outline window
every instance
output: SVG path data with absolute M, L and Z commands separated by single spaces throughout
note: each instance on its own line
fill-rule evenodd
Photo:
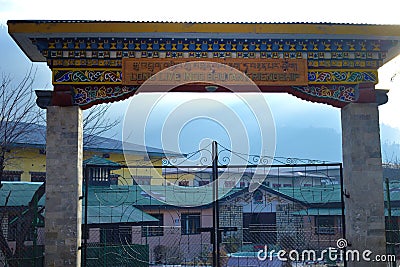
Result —
M 232 188 L 235 187 L 236 184 L 235 181 L 225 181 L 224 184 L 224 186 L 228 188 Z
M 317 234 L 330 235 L 334 235 L 335 233 L 335 220 L 334 216 L 316 216 L 315 219 L 315 224 L 316 228 L 315 233 Z
M 5 181 L 21 181 L 21 173 L 22 175 L 23 171 L 14 171 L 4 170 L 3 172 L 2 179 L 0 180 Z
M 143 175 L 144 176 L 132 176 L 134 183 L 138 184 L 139 185 L 150 185 L 151 183 L 151 176 L 147 176 Z
M 239 186 L 241 188 L 243 188 L 247 186 L 248 184 L 248 182 L 246 181 L 240 181 Z
M 132 228 L 129 226 L 106 226 L 108 227 L 101 228 L 100 231 L 100 242 L 104 244 L 128 244 L 132 243 Z
M 31 182 L 45 182 L 46 174 L 46 172 L 30 172 L 31 180 Z
M 203 186 L 209 184 L 209 181 L 200 181 L 198 182 L 199 186 Z
M 181 231 L 182 235 L 188 235 L 199 234 L 200 232 L 201 222 L 201 218 L 199 213 L 195 214 L 181 214 Z
M 89 177 L 89 183 L 90 185 L 99 186 L 105 186 L 110 185 L 109 177 L 110 173 L 110 171 L 108 168 L 94 167 L 89 167 L 88 173 Z
M 158 222 L 153 223 L 153 225 L 146 226 L 142 226 L 142 237 L 158 236 L 162 236 L 164 235 L 163 226 L 164 225 L 163 218 L 164 217 L 163 214 L 153 214 L 149 213 L 149 215 L 153 216 L 154 218 L 158 219 Z
M 179 186 L 189 186 L 189 181 L 179 181 Z
M 117 174 L 110 174 L 109 176 L 110 184 L 113 185 L 118 185 L 118 181 L 119 175 Z
M 277 241 L 276 214 L 274 211 L 269 213 L 243 213 L 243 242 L 249 242 L 255 244 L 275 244 Z
M 253 200 L 254 204 L 263 204 L 263 195 L 261 191 L 257 190 L 254 194 L 253 196 Z

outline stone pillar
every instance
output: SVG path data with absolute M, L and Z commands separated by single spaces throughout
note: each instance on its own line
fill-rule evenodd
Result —
M 82 204 L 79 198 L 82 194 L 82 172 L 83 138 L 82 112 L 79 107 L 73 106 L 67 107 L 49 106 L 47 109 L 47 134 L 46 157 L 46 204 L 45 227 L 45 266 L 80 266 L 81 262 L 81 253 L 79 248 L 81 244 Z
M 379 122 L 378 105 L 374 103 L 351 103 L 341 109 L 342 135 L 343 169 L 344 189 L 349 197 L 345 197 L 345 216 L 346 238 L 350 246 L 347 247 L 348 250 L 359 250 L 361 259 L 363 250 L 368 250 L 372 251 L 371 259 L 376 255 L 386 254 L 385 224 L 384 209 L 383 178 Z M 386 263 L 367 262 L 360 260 L 360 262 L 352 261 L 348 261 L 348 266 L 386 266 Z

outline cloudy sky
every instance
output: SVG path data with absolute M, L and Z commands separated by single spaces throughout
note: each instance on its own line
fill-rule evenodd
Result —
M 272 1 L 268 0 L 258 1 L 213 1 L 209 0 L 197 1 L 178 0 L 170 1 L 115 1 L 111 2 L 80 0 L 59 1 L 41 0 L 0 0 L 0 23 L 5 25 L 7 20 L 51 19 L 60 20 L 118 20 L 141 21 L 172 21 L 187 22 L 191 21 L 224 22 L 323 22 L 385 24 L 400 24 L 400 18 L 392 0 L 371 1 L 351 1 L 337 0 L 327 4 L 323 1 Z M 163 140 L 178 135 L 176 142 L 184 152 L 196 149 L 205 138 L 228 140 L 232 138 L 233 124 L 221 126 L 217 118 L 212 120 L 202 117 L 200 112 L 194 112 L 192 119 L 182 121 L 178 131 L 161 134 L 159 132 L 167 132 L 164 127 L 174 114 L 197 101 L 203 101 L 236 111 L 235 115 L 246 118 L 243 124 L 245 128 L 252 128 L 257 121 L 257 116 L 245 116 L 248 112 L 237 98 L 226 96 L 180 97 L 178 101 L 175 96 L 164 97 L 149 115 L 150 120 L 145 125 L 146 133 L 134 133 L 147 139 L 146 144 L 154 146 L 163 145 Z M 278 94 L 264 96 L 270 108 L 279 135 L 284 135 L 284 129 L 295 128 L 302 129 L 323 128 L 327 131 L 340 135 L 340 110 L 324 105 L 305 102 L 290 96 Z M 391 141 L 400 142 L 400 74 L 391 82 L 391 77 L 400 70 L 400 60 L 398 56 L 379 70 L 379 83 L 376 88 L 390 89 L 388 103 L 380 108 L 380 122 L 391 129 Z M 0 72 L 12 72 L 17 76 L 29 67 L 30 62 L 15 46 L 3 29 L 0 38 L 0 49 L 8 46 L 11 52 L 0 51 Z M 38 70 L 36 87 L 51 89 L 51 77 L 49 69 L 43 64 L 36 64 Z M 154 103 L 150 100 L 138 97 L 136 99 L 117 103 L 112 106 L 113 114 L 124 114 L 128 104 L 137 106 Z M 263 141 L 258 130 L 247 132 L 254 146 L 259 147 Z M 129 117 L 129 123 L 137 123 L 134 118 Z M 299 156 L 311 157 L 320 156 L 304 154 Z

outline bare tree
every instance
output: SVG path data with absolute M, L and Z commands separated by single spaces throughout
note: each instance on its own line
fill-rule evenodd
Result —
M 400 160 L 399 156 L 400 150 L 400 144 L 395 144 L 397 143 L 389 144 L 385 143 L 383 144 L 387 147 L 386 148 L 383 152 L 384 157 L 383 159 L 383 165 L 391 168 L 400 168 Z M 389 151 L 390 147 L 393 147 L 393 151 Z M 398 151 L 394 151 L 396 150 L 397 147 L 398 149 Z
M 0 166 L 0 181 L 2 181 L 5 166 L 17 156 L 13 153 L 10 153 L 11 149 L 11 146 L 28 137 L 31 132 L 32 126 L 40 123 L 43 117 L 41 114 L 42 112 L 37 106 L 35 102 L 35 96 L 32 89 L 33 79 L 36 71 L 31 68 L 30 69 L 19 83 L 15 85 L 12 83 L 13 79 L 10 75 L 2 74 L 0 84 Z
M 35 96 L 32 87 L 36 70 L 31 67 L 22 80 L 17 84 L 13 84 L 13 79 L 10 75 L 2 74 L 0 82 L 0 181 L 3 181 L 4 168 L 12 162 L 16 160 L 17 155 L 12 151 L 12 146 L 17 143 L 28 137 L 32 130 L 32 125 L 36 125 L 42 121 L 42 112 L 37 106 L 35 102 Z M 23 251 L 25 237 L 28 233 L 33 216 L 36 212 L 32 200 L 28 207 L 28 212 L 24 212 L 24 219 L 17 222 L 18 228 L 22 230 L 16 237 L 16 249 L 13 251 L 10 247 L 5 237 L 2 229 L 0 232 L 0 248 L 3 255 L 7 260 L 10 266 L 18 266 L 14 259 L 21 258 Z M 0 218 L 1 222 L 8 221 L 10 211 L 7 205 L 9 195 L 4 203 L 0 203 L 3 207 Z M 44 184 L 35 194 L 35 197 L 41 198 L 44 193 Z
M 45 112 L 37 106 L 35 100 L 36 96 L 32 87 L 36 71 L 32 66 L 18 85 L 13 83 L 13 79 L 10 75 L 2 74 L 0 77 L 0 182 L 4 180 L 3 177 L 5 166 L 10 165 L 17 156 L 10 147 L 18 143 L 23 143 L 30 139 L 30 135 L 36 131 L 36 134 L 41 134 L 43 139 L 45 139 Z M 100 145 L 106 139 L 98 138 L 113 129 L 120 123 L 120 118 L 112 119 L 107 116 L 110 105 L 97 105 L 84 112 L 83 126 L 84 130 L 84 146 Z
M 101 145 L 102 140 L 99 140 L 98 136 L 101 136 L 115 128 L 120 122 L 120 118 L 112 119 L 107 116 L 110 106 L 110 104 L 105 104 L 101 105 L 97 105 L 88 110 L 84 112 L 83 126 L 84 132 L 84 146 L 90 146 L 95 144 L 97 145 Z
M 45 112 L 38 107 L 35 102 L 36 96 L 33 89 L 33 84 L 36 72 L 35 68 L 31 67 L 22 80 L 16 84 L 14 78 L 10 75 L 2 74 L 0 77 L 0 189 L 5 177 L 5 167 L 12 164 L 22 155 L 12 148 L 17 144 L 25 144 L 30 141 L 33 134 L 41 136 L 44 141 L 45 137 Z M 36 203 L 43 197 L 45 190 L 45 183 L 43 183 L 35 193 L 32 199 L 23 210 L 15 209 L 18 218 L 16 222 L 17 230 L 15 250 L 11 248 L 6 235 L 7 229 L 0 229 L 0 252 L 10 266 L 21 266 L 19 260 L 23 257 L 25 245 L 25 241 L 30 232 L 31 227 L 39 211 Z M 98 145 L 103 139 L 97 137 L 112 129 L 119 124 L 119 120 L 112 120 L 107 115 L 110 105 L 101 105 L 84 112 L 84 145 Z M 9 195 L 4 203 L 0 203 L 2 209 L 0 209 L 0 225 L 9 220 L 9 212 L 13 207 L 9 206 L 8 201 Z M 43 146 L 45 150 L 45 145 L 43 141 Z

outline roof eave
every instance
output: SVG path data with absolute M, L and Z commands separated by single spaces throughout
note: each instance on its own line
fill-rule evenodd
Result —
M 196 38 L 205 37 L 232 38 L 238 37 L 243 38 L 298 38 L 357 39 L 400 40 L 400 25 L 387 25 L 320 23 L 202 23 L 164 22 L 130 22 L 108 21 L 57 21 L 35 20 L 11 20 L 7 21 L 9 33 L 19 46 L 30 59 L 35 62 L 45 62 L 46 60 L 32 43 L 30 38 L 73 37 L 121 37 L 125 38 L 134 37 L 150 37 L 154 38 L 173 37 L 189 37 L 193 34 Z M 399 52 L 400 48 L 396 47 L 390 51 L 386 61 L 388 61 L 395 57 Z

